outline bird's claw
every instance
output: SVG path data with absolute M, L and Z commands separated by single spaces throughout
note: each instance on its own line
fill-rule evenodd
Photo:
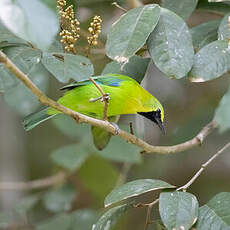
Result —
M 109 93 L 105 93 L 105 95 L 95 98 L 90 98 L 89 102 L 95 102 L 99 100 L 102 102 L 107 101 L 108 102 L 110 100 Z
M 119 135 L 120 133 L 120 129 L 118 125 L 116 123 L 112 122 L 110 124 L 114 127 L 115 131 L 115 135 Z
M 105 93 L 105 95 L 101 96 L 101 99 L 100 99 L 102 102 L 107 101 L 108 102 L 110 100 L 109 93 Z

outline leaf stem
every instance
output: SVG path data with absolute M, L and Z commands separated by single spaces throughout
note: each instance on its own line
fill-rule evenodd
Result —
M 27 182 L 0 182 L 0 191 L 3 190 L 30 190 L 46 188 L 60 183 L 64 182 L 68 176 L 70 175 L 65 172 L 61 171 L 56 174 L 48 177 L 35 180 Z

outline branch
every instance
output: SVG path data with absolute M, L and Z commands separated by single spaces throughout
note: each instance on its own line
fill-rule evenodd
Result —
M 230 142 L 229 142 L 209 159 L 206 163 L 202 164 L 201 168 L 197 172 L 185 185 L 180 187 L 176 189 L 176 191 L 180 191 L 182 190 L 185 192 L 195 181 L 208 166 L 211 162 L 212 162 L 219 156 L 228 148 L 230 147 Z M 151 212 L 153 205 L 154 205 L 159 202 L 159 198 L 150 203 L 139 203 L 136 205 L 134 205 L 134 207 L 139 208 L 147 207 L 147 211 L 145 225 L 144 230 L 147 230 L 148 226 L 148 225 L 152 223 L 151 218 Z
M 181 190 L 186 191 L 195 181 L 207 167 L 211 162 L 212 162 L 219 156 L 228 148 L 230 147 L 230 142 L 228 143 L 221 149 L 210 158 L 206 163 L 202 164 L 201 168 L 200 168 L 194 176 L 183 186 L 177 189 L 177 191 Z
M 217 123 L 215 121 L 211 121 L 208 125 L 203 128 L 197 136 L 186 142 L 177 145 L 171 146 L 153 146 L 138 138 L 134 135 L 129 133 L 122 130 L 118 133 L 116 127 L 115 127 L 107 121 L 100 120 L 81 114 L 70 109 L 64 106 L 59 104 L 55 101 L 51 99 L 41 92 L 33 82 L 0 50 L 0 61 L 20 80 L 24 83 L 26 87 L 28 87 L 41 103 L 45 105 L 53 108 L 73 118 L 80 123 L 88 123 L 93 126 L 99 127 L 115 135 L 119 136 L 128 142 L 137 145 L 143 152 L 147 153 L 151 153 L 170 154 L 183 151 L 188 150 L 196 146 L 199 146 L 208 135 L 217 127 Z
M 30 190 L 46 188 L 60 183 L 64 182 L 67 177 L 70 176 L 66 173 L 64 172 L 60 172 L 55 175 L 41 179 L 31 181 L 27 182 L 0 182 L 0 191 L 3 190 Z

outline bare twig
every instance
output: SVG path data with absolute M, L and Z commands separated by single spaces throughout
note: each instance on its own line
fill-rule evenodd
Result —
M 29 88 L 42 104 L 46 105 L 55 109 L 73 118 L 80 123 L 88 123 L 94 126 L 102 128 L 111 133 L 119 136 L 128 142 L 136 145 L 142 150 L 146 153 L 154 153 L 167 154 L 171 154 L 184 151 L 200 145 L 207 136 L 217 127 L 217 123 L 215 121 L 211 121 L 208 125 L 203 128 L 197 136 L 186 142 L 177 145 L 171 146 L 155 146 L 151 145 L 131 134 L 122 130 L 118 134 L 116 127 L 109 123 L 109 122 L 97 119 L 81 114 L 70 109 L 62 105 L 51 99 L 41 92 L 33 82 L 0 50 L 0 61 L 20 80 L 25 84 L 25 86 Z
M 46 188 L 60 183 L 64 182 L 67 177 L 70 176 L 66 173 L 64 172 L 60 172 L 55 175 L 48 177 L 40 179 L 27 182 L 0 182 L 0 190 L 30 190 Z
M 201 174 L 211 162 L 212 162 L 219 156 L 228 148 L 230 147 L 230 142 L 228 143 L 221 149 L 210 158 L 206 163 L 202 164 L 201 168 L 197 171 L 195 175 L 183 186 L 178 188 L 177 191 L 181 190 L 186 191 L 194 182 Z
M 159 198 L 157 199 L 152 202 L 148 204 L 146 218 L 144 230 L 147 230 L 148 226 L 148 225 L 152 223 L 151 218 L 151 212 L 154 205 L 159 202 Z
M 92 77 L 90 77 L 90 81 L 94 84 L 97 89 L 98 89 L 102 96 L 102 99 L 105 105 L 104 106 L 104 120 L 107 121 L 108 119 L 107 114 L 109 102 L 109 95 L 105 93 L 101 87 L 96 82 Z
M 177 191 L 181 191 L 181 190 L 185 192 L 194 182 L 201 174 L 207 167 L 211 162 L 212 162 L 219 156 L 228 148 L 230 147 L 230 142 L 229 142 L 209 159 L 206 163 L 202 164 L 201 168 L 200 168 L 194 176 L 183 186 L 182 186 L 175 190 Z M 153 205 L 154 205 L 159 202 L 159 198 L 150 203 L 140 203 L 134 206 L 138 208 L 138 207 L 142 208 L 143 207 L 147 207 L 147 212 L 146 217 L 145 226 L 144 230 L 147 230 L 148 226 L 148 225 L 152 223 L 151 218 L 151 212 Z
M 126 9 L 120 6 L 117 2 L 112 2 L 114 3 L 110 4 L 116 7 L 126 13 L 128 11 Z
M 133 124 L 132 122 L 129 123 L 130 127 L 130 132 L 133 136 L 134 135 Z

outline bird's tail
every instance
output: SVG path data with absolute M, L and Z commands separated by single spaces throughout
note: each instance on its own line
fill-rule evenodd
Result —
M 46 108 L 38 112 L 33 113 L 25 117 L 23 121 L 23 125 L 25 130 L 28 131 L 32 129 L 42 122 L 47 120 L 51 118 L 57 114 L 51 115 L 47 114 L 47 109 L 49 108 Z

